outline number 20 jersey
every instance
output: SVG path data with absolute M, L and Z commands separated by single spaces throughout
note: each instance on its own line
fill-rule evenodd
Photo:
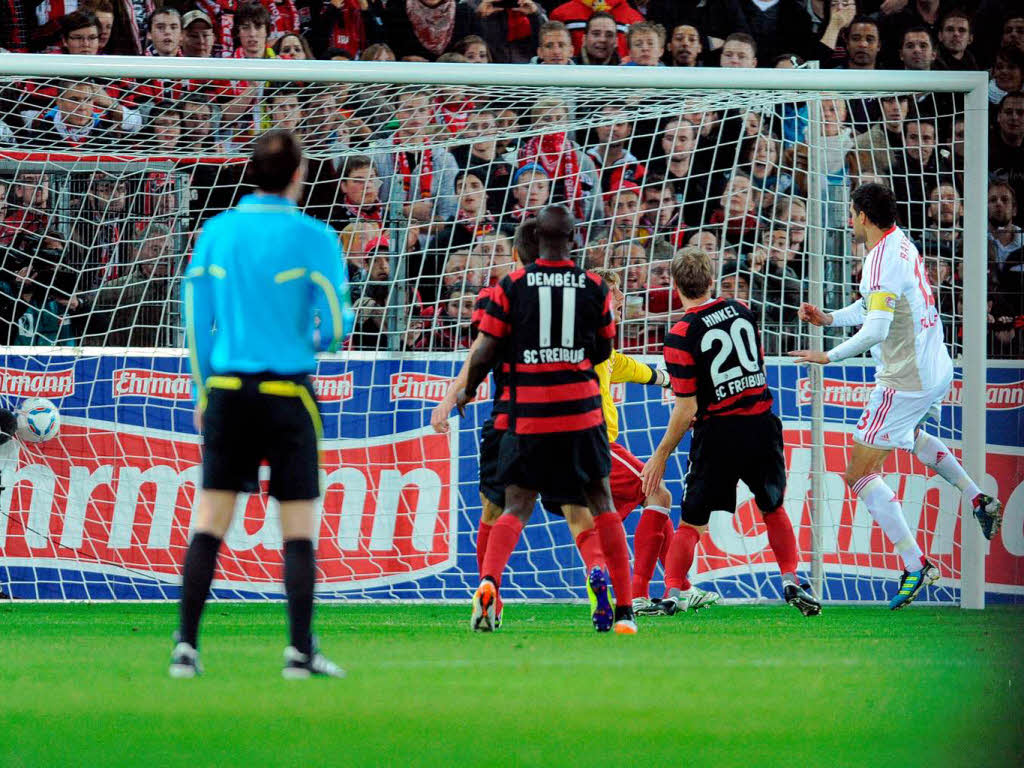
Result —
M 702 422 L 711 417 L 741 415 L 758 415 L 771 410 L 772 396 L 767 386 L 760 337 L 754 315 L 746 305 L 736 300 L 716 298 L 688 310 L 680 321 L 675 324 L 665 339 L 664 356 L 674 394 L 678 397 L 696 396 L 697 400 L 697 421 Z
M 948 380 L 952 373 L 952 362 L 944 342 L 942 325 L 922 258 L 917 248 L 901 229 L 893 225 L 865 258 L 859 290 L 863 298 L 866 317 L 874 313 L 890 313 L 892 319 L 887 337 L 880 344 L 881 365 L 875 379 L 880 385 L 899 391 L 918 391 L 930 389 Z

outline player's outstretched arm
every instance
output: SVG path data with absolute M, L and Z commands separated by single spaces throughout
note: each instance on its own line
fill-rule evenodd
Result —
M 613 350 L 611 357 L 611 371 L 610 382 L 615 383 L 635 383 L 658 386 L 665 388 L 670 387 L 670 378 L 667 371 L 653 368 L 631 356 Z
M 868 301 L 869 311 L 864 312 L 863 303 L 859 301 L 839 312 L 848 312 L 851 317 L 856 313 L 855 306 L 860 306 L 862 321 L 861 329 L 854 335 L 828 352 L 809 350 L 797 350 L 787 353 L 801 363 L 826 364 L 830 362 L 836 362 L 861 355 L 886 338 L 893 318 L 895 302 L 889 300 L 891 293 L 872 294 Z
M 862 325 L 865 318 L 864 302 L 860 299 L 845 307 L 832 313 L 825 312 L 814 305 L 804 302 L 800 304 L 799 315 L 800 320 L 815 326 L 849 327 Z
M 499 340 L 482 332 L 478 337 L 478 342 L 468 358 L 468 367 L 465 387 L 459 390 L 456 396 L 456 406 L 460 415 L 465 417 L 465 406 L 475 398 L 477 389 L 493 366 L 497 358 L 499 346 Z
M 651 457 L 645 464 L 641 474 L 642 489 L 645 495 L 650 495 L 660 487 L 663 478 L 668 459 L 675 450 L 692 423 L 697 411 L 697 400 L 695 396 L 681 397 L 677 396 L 667 429 L 661 441 Z
M 832 315 L 823 311 L 816 306 L 803 301 L 800 305 L 798 314 L 801 321 L 816 326 L 822 327 L 832 325 L 833 321 Z
M 447 433 L 449 429 L 449 416 L 456 403 L 458 392 L 465 388 L 467 379 L 471 356 L 478 346 L 481 337 L 479 333 L 474 340 L 458 374 L 451 383 L 442 401 L 435 406 L 431 414 L 431 427 L 438 433 Z

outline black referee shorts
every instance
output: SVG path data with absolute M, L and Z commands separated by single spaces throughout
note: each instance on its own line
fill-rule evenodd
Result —
M 481 428 L 479 459 L 479 478 L 480 492 L 492 503 L 504 509 L 505 499 L 505 483 L 499 479 L 499 454 L 504 432 L 494 428 L 493 420 L 488 419 Z M 541 504 L 548 513 L 563 517 L 561 506 L 565 504 L 586 506 L 586 502 L 579 487 L 571 494 L 564 497 L 553 497 L 548 494 L 542 495 Z
M 720 510 L 735 513 L 737 481 L 742 480 L 753 493 L 756 504 L 763 514 L 770 512 L 782 505 L 786 487 L 786 472 L 781 421 L 770 412 L 754 416 L 733 416 L 713 417 L 694 431 L 690 449 L 681 520 L 694 526 L 707 525 L 712 511 Z
M 603 425 L 582 431 L 541 435 L 522 435 L 506 432 L 500 445 L 499 464 L 499 479 L 506 485 L 515 485 L 540 492 L 551 503 L 572 503 L 576 500 L 582 503 L 582 489 L 595 481 L 609 476 L 611 468 L 611 457 L 606 427 Z
M 269 374 L 212 376 L 207 380 L 208 400 L 204 416 L 203 489 L 259 493 L 258 470 L 264 459 L 270 466 L 269 494 L 279 501 L 312 500 L 320 495 L 318 446 L 321 433 L 321 420 L 311 381 L 308 376 L 285 376 Z

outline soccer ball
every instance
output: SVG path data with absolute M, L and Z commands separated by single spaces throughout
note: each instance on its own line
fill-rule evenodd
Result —
M 22 441 L 36 443 L 44 442 L 53 438 L 59 433 L 60 423 L 59 411 L 50 400 L 43 398 L 28 398 L 17 412 L 17 435 Z

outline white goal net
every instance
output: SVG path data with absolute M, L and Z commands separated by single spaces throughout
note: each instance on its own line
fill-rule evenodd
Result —
M 985 340 L 966 317 L 980 310 L 985 278 L 970 259 L 971 206 L 983 206 L 966 160 L 977 128 L 964 104 L 969 75 L 927 90 L 907 79 L 857 86 L 827 73 L 757 73 L 700 86 L 663 72 L 562 73 L 544 78 L 533 68 L 466 68 L 288 62 L 216 62 L 216 68 L 111 59 L 85 77 L 26 56 L 9 56 L 0 85 L 0 399 L 11 410 L 26 396 L 47 396 L 61 408 L 62 434 L 50 443 L 1 446 L 0 590 L 16 597 L 44 599 L 175 598 L 196 495 L 200 441 L 194 432 L 178 295 L 181 277 L 199 228 L 246 193 L 245 158 L 255 137 L 275 126 L 299 133 L 310 161 L 303 210 L 331 224 L 341 237 L 357 312 L 357 328 L 343 352 L 322 358 L 315 382 L 325 422 L 318 587 L 323 597 L 463 600 L 476 582 L 477 435 L 491 407 L 484 396 L 446 436 L 430 430 L 430 414 L 465 357 L 475 295 L 511 270 L 514 227 L 549 202 L 563 202 L 576 214 L 576 256 L 583 265 L 616 270 L 627 295 L 616 346 L 658 366 L 665 332 L 680 314 L 667 265 L 686 243 L 705 248 L 716 266 L 718 292 L 748 301 L 760 318 L 770 383 L 785 429 L 789 478 L 786 506 L 801 544 L 801 564 L 828 600 L 872 601 L 884 598 L 899 560 L 841 481 L 852 430 L 874 377 L 870 359 L 826 368 L 820 381 L 783 357 L 789 349 L 837 342 L 839 334 L 816 335 L 796 318 L 801 300 L 839 308 L 855 298 L 863 252 L 849 239 L 847 212 L 850 189 L 868 180 L 890 184 L 899 199 L 901 222 L 919 245 L 959 373 L 937 434 L 957 449 L 973 439 L 968 469 L 988 469 L 983 486 L 1007 498 L 1021 480 L 1013 450 L 985 452 Z M 940 567 L 943 579 L 926 599 L 959 601 L 963 563 L 981 557 L 955 492 L 905 454 L 884 469 L 924 550 Z M 715 512 L 690 578 L 732 599 L 777 599 L 779 586 L 763 523 L 743 488 L 737 513 Z M 261 598 L 280 594 L 281 542 L 274 503 L 242 496 L 214 584 L 217 597 Z M 583 567 L 564 522 L 538 510 L 512 560 L 502 592 L 510 598 L 574 599 L 583 595 Z M 644 460 L 665 430 L 670 406 L 660 389 L 616 383 L 622 443 Z M 1024 588 L 1020 550 L 993 541 L 984 592 L 1014 595 Z M 676 522 L 686 455 L 685 442 L 668 471 Z M 1016 397 L 997 370 L 987 397 Z M 990 442 L 1010 429 L 989 419 Z

